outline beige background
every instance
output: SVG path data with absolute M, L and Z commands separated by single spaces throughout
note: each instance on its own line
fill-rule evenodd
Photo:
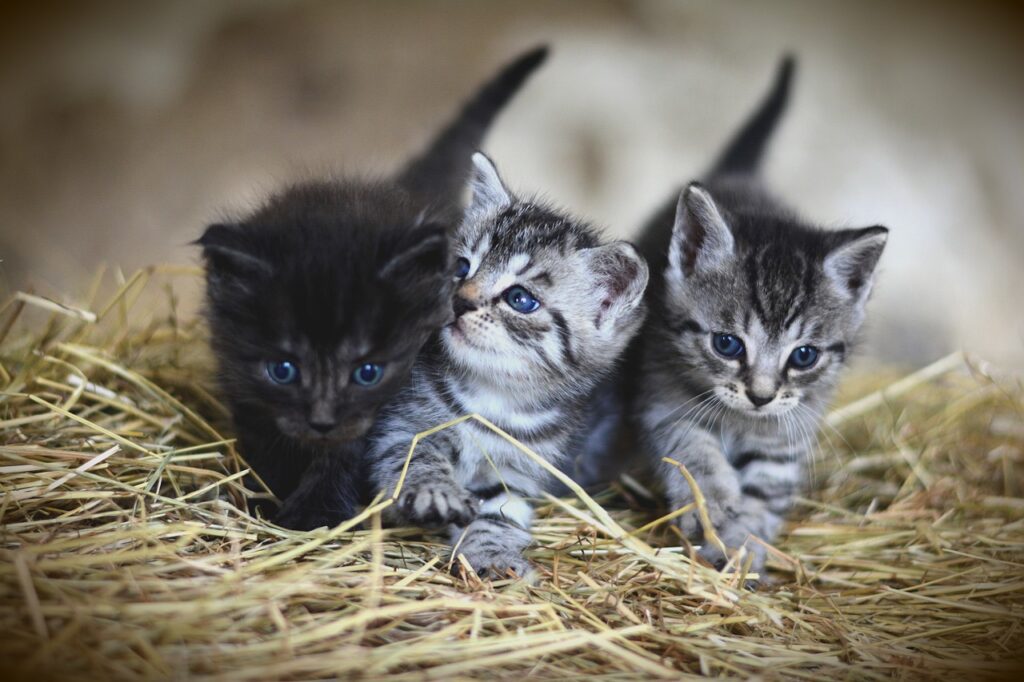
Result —
M 1024 137 L 1024 53 L 1019 34 L 1020 16 L 1001 3 L 645 2 L 249 2 L 191 2 L 81 2 L 59 9 L 21 9 L 0 26 L 0 281 L 6 289 L 26 287 L 71 301 L 101 261 L 130 269 L 154 262 L 195 263 L 197 254 L 187 245 L 207 222 L 245 209 L 288 179 L 348 170 L 384 173 L 423 141 L 463 97 L 510 55 L 541 40 L 553 43 L 555 56 L 502 118 L 487 147 L 514 188 L 536 190 L 623 235 L 630 235 L 676 185 L 698 173 L 766 89 L 779 54 L 792 48 L 802 61 L 794 99 L 767 166 L 768 180 L 805 215 L 829 225 L 887 224 L 893 231 L 871 317 L 870 356 L 918 365 L 963 345 L 1005 363 L 1024 365 Z

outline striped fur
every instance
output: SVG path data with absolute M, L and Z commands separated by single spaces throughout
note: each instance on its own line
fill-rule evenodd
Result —
M 705 186 L 694 183 L 652 221 L 640 239 L 640 250 L 658 270 L 648 294 L 652 311 L 633 356 L 632 412 L 643 448 L 658 468 L 671 505 L 676 509 L 693 501 L 693 493 L 678 468 L 661 460 L 670 456 L 687 467 L 706 496 L 711 523 L 728 548 L 746 547 L 754 556 L 754 570 L 760 570 L 764 560 L 763 544 L 749 541 L 751 535 L 772 542 L 803 481 L 805 460 L 809 459 L 821 417 L 862 323 L 875 268 L 886 241 L 886 228 L 828 231 L 806 224 L 763 189 L 754 174 L 770 133 L 785 105 L 793 63 L 786 61 L 771 94 L 729 148 L 726 174 L 713 173 Z M 731 358 L 715 349 L 714 334 L 728 334 L 742 340 L 743 351 Z M 689 538 L 700 540 L 704 531 L 694 513 L 680 517 L 680 528 Z M 817 361 L 803 369 L 790 359 L 792 352 L 806 346 L 817 350 Z M 718 565 L 726 558 L 706 541 L 700 553 Z
M 460 230 L 454 237 L 453 255 L 468 260 L 468 273 L 457 285 L 454 322 L 446 327 L 416 364 L 410 384 L 382 413 L 372 434 L 368 459 L 378 488 L 388 493 L 395 489 L 413 434 L 473 412 L 486 418 L 556 466 L 572 456 L 587 414 L 587 401 L 594 387 L 608 373 L 643 320 L 647 267 L 632 246 L 621 242 L 602 244 L 591 227 L 538 203 L 517 199 L 507 191 L 488 159 L 477 154 L 472 201 Z M 527 501 L 552 487 L 550 476 L 515 446 L 473 419 L 425 438 L 415 452 L 396 507 L 401 520 L 424 526 L 450 527 L 452 541 L 476 571 L 524 575 L 530 567 L 521 554 L 530 541 L 531 507 Z M 515 285 L 526 288 L 541 303 L 534 312 L 516 312 L 503 296 Z

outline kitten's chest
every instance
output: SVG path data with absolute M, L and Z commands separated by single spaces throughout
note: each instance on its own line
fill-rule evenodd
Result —
M 466 486 L 477 487 L 503 484 L 529 495 L 534 495 L 547 487 L 549 475 L 533 458 L 514 443 L 476 421 L 471 420 L 459 425 L 460 452 L 455 465 L 457 479 Z M 559 437 L 537 441 L 526 438 L 514 439 L 519 443 L 548 462 L 556 464 L 565 458 L 568 445 L 568 438 Z

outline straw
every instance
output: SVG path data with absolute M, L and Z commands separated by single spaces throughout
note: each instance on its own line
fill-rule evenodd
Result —
M 0 660 L 12 676 L 69 680 L 127 679 L 266 680 L 362 679 L 687 678 L 704 675 L 772 679 L 1002 678 L 1020 669 L 1024 638 L 1024 408 L 1020 378 L 958 353 L 902 377 L 885 367 L 849 377 L 825 430 L 807 493 L 771 550 L 759 589 L 748 591 L 742 557 L 720 573 L 691 555 L 671 523 L 677 512 L 651 502 L 645 479 L 628 478 L 597 494 L 589 494 L 486 419 L 469 414 L 562 480 L 571 494 L 539 500 L 529 557 L 537 569 L 536 583 L 452 575 L 444 538 L 415 529 L 382 527 L 380 519 L 398 491 L 389 491 L 357 518 L 332 529 L 293 533 L 247 511 L 246 472 L 217 393 L 203 325 L 180 314 L 174 290 L 183 281 L 195 291 L 195 269 L 152 267 L 125 277 L 115 270 L 100 274 L 82 299 L 16 294 L 0 314 Z M 703 509 L 704 497 L 693 481 L 695 513 Z

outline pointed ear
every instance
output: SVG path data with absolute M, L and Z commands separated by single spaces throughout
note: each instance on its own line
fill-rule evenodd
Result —
M 473 170 L 470 181 L 470 187 L 472 195 L 470 203 L 470 212 L 488 212 L 500 209 L 512 203 L 513 197 L 504 184 L 491 160 L 481 152 L 477 152 L 472 155 Z
M 693 182 L 681 194 L 677 204 L 675 220 L 669 248 L 669 268 L 681 277 L 689 276 L 699 270 L 712 270 L 721 266 L 734 255 L 734 239 L 730 229 L 713 198 L 703 186 Z
M 824 272 L 834 291 L 842 297 L 861 303 L 865 301 L 872 287 L 875 269 L 887 241 L 888 229 L 881 226 L 835 232 L 837 244 L 825 258 L 823 265 Z
M 641 304 L 648 280 L 649 272 L 647 264 L 632 245 L 626 242 L 616 242 L 590 250 L 590 264 L 603 297 L 595 321 L 595 326 L 600 327 L 610 323 L 616 325 Z
M 382 280 L 428 278 L 444 272 L 448 269 L 448 240 L 445 225 L 427 222 L 412 229 L 393 254 L 378 269 L 378 278 Z
M 242 228 L 236 225 L 214 224 L 206 228 L 202 236 L 193 242 L 202 247 L 209 273 L 219 275 L 270 275 L 273 270 L 272 264 L 252 252 L 251 243 L 247 240 Z

